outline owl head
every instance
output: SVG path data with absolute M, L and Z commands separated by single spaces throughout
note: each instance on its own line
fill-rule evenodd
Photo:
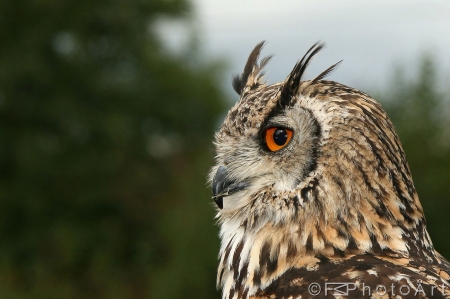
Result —
M 274 230 L 299 229 L 299 241 L 298 250 L 334 254 L 338 251 L 354 250 L 366 252 L 383 250 L 395 253 L 406 252 L 410 249 L 404 237 L 407 232 L 424 229 L 424 217 L 402 146 L 391 122 L 379 103 L 364 93 L 332 81 L 323 80 L 339 63 L 331 66 L 313 80 L 302 81 L 303 74 L 311 59 L 323 48 L 323 44 L 316 44 L 311 47 L 283 82 L 268 85 L 262 80 L 263 74 L 262 70 L 271 57 L 258 60 L 264 43 L 260 43 L 252 51 L 242 73 L 233 79 L 233 87 L 240 96 L 239 100 L 230 110 L 215 137 L 216 153 L 216 164 L 211 170 L 209 179 L 214 199 L 218 207 L 217 216 L 222 226 L 221 235 L 236 232 L 240 226 L 255 235 L 264 227 L 270 226 Z

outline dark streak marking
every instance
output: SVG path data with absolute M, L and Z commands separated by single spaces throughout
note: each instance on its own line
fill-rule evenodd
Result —
M 306 247 L 306 251 L 309 252 L 313 251 L 313 239 L 312 234 L 310 234 L 307 239 L 305 246 Z
M 241 241 L 236 248 L 233 256 L 232 263 L 233 271 L 234 271 L 233 275 L 234 279 L 237 279 L 238 277 L 239 272 L 240 255 L 242 251 L 244 245 L 245 244 Z

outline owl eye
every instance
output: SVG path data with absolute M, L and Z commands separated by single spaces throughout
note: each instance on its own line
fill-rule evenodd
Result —
M 292 137 L 293 133 L 293 131 L 285 128 L 276 127 L 272 127 L 267 129 L 266 129 L 264 133 L 264 140 L 267 147 L 271 152 L 274 152 L 279 150 L 283 148 L 288 144 Z

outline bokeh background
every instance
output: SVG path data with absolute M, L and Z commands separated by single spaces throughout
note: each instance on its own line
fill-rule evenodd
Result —
M 267 39 L 266 54 L 277 54 L 268 68 L 268 82 L 282 80 L 309 46 L 317 40 L 326 41 L 328 47 L 312 64 L 307 74 L 310 78 L 336 61 L 344 59 L 344 64 L 329 78 L 365 90 L 382 102 L 395 124 L 405 149 L 427 218 L 430 233 L 437 249 L 450 259 L 450 189 L 450 9 L 449 1 L 340 1 L 331 5 L 331 1 L 190 0 L 0 0 L 0 298 L 25 299 L 58 298 L 219 298 L 215 283 L 219 240 L 206 175 L 213 158 L 212 138 L 226 111 L 237 98 L 231 91 L 230 76 L 241 71 L 249 52 L 257 42 Z

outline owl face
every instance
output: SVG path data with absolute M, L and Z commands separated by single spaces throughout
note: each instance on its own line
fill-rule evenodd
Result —
M 273 191 L 287 191 L 294 190 L 299 183 L 316 168 L 316 162 L 317 148 L 320 137 L 320 128 L 311 111 L 303 107 L 300 103 L 280 109 L 277 99 L 279 86 L 273 85 L 271 86 L 262 86 L 255 90 L 247 97 L 243 97 L 229 112 L 220 130 L 216 135 L 217 157 L 216 156 L 217 165 L 211 170 L 213 191 L 216 202 L 223 212 L 232 213 L 251 203 L 251 195 L 261 190 L 269 188 Z M 249 114 L 246 107 L 256 107 L 261 107 L 255 111 L 262 110 L 254 122 L 249 120 Z

